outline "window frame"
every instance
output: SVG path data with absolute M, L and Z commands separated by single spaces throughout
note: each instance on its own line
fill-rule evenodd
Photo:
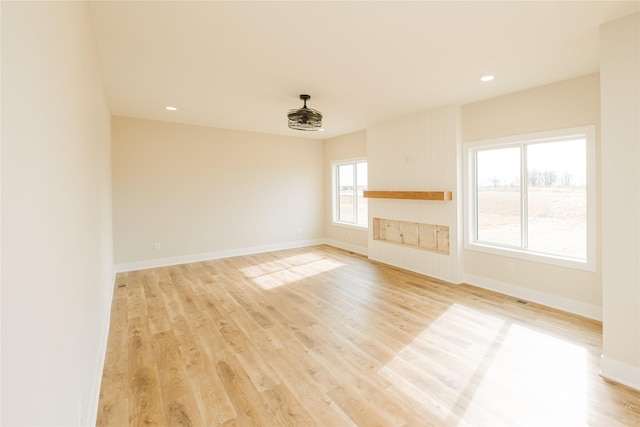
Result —
M 597 199 L 596 174 L 596 133 L 594 125 L 516 135 L 463 143 L 464 214 L 464 249 L 519 259 L 577 269 L 596 272 L 596 233 Z M 573 138 L 586 138 L 586 259 L 584 260 L 553 254 L 536 251 L 521 247 L 514 247 L 486 242 L 477 240 L 477 207 L 476 166 L 477 152 L 491 149 L 515 147 L 525 147 L 531 144 L 567 140 Z M 522 173 L 525 165 L 522 158 L 520 164 L 521 179 L 520 204 L 526 203 L 528 180 Z M 521 223 L 523 227 L 527 227 L 527 218 L 525 213 L 521 211 Z M 526 233 L 526 228 L 520 232 Z
M 368 163 L 367 158 L 360 157 L 355 158 L 336 160 L 331 162 L 332 188 L 332 224 L 362 230 L 368 230 L 368 217 L 367 220 L 367 225 L 358 224 L 358 220 L 357 185 L 357 164 L 360 163 Z M 338 199 L 340 195 L 338 173 L 339 167 L 345 165 L 353 165 L 354 199 L 355 212 L 354 213 L 355 222 L 343 221 L 339 219 L 339 201 Z M 368 181 L 368 168 L 367 170 L 367 183 Z

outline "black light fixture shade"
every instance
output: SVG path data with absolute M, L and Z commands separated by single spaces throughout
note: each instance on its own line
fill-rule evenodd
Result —
M 298 130 L 309 131 L 319 131 L 322 127 L 322 113 L 316 110 L 306 107 L 306 101 L 311 98 L 309 95 L 303 94 L 299 96 L 304 102 L 303 108 L 289 110 L 287 115 L 289 128 Z

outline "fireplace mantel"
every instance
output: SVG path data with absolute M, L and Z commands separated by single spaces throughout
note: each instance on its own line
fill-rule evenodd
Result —
M 363 192 L 365 198 L 378 198 L 397 199 L 420 200 L 447 201 L 453 200 L 451 191 L 377 191 L 367 190 Z

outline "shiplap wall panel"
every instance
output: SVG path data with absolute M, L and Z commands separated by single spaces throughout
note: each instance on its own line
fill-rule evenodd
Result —
M 448 225 L 450 232 L 450 254 L 446 255 L 429 252 L 415 248 L 399 246 L 373 239 L 373 231 L 369 232 L 368 255 L 372 259 L 455 283 L 460 283 L 460 269 L 458 233 L 459 222 L 458 207 L 461 202 L 457 177 L 459 165 L 458 156 L 460 133 L 460 115 L 458 107 L 453 106 L 434 109 L 399 118 L 367 128 L 368 181 L 370 190 L 383 191 L 453 191 L 453 201 L 436 201 L 377 199 L 368 199 L 370 225 L 374 217 L 430 224 Z

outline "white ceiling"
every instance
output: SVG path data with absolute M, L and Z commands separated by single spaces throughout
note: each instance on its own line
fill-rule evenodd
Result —
M 547 1 L 513 2 L 364 2 L 279 2 L 93 1 L 91 6 L 103 74 L 112 113 L 118 115 L 285 135 L 324 139 L 360 130 L 390 118 L 438 106 L 468 103 L 599 71 L 598 26 L 639 10 L 640 2 L 590 1 L 551 2 Z M 304 132 L 287 129 L 286 112 L 303 104 L 298 97 L 303 92 L 312 95 L 307 105 L 323 112 L 325 132 Z M 487 73 L 497 76 L 493 82 L 483 83 L 478 80 Z M 169 105 L 179 108 L 174 113 L 164 109 Z

